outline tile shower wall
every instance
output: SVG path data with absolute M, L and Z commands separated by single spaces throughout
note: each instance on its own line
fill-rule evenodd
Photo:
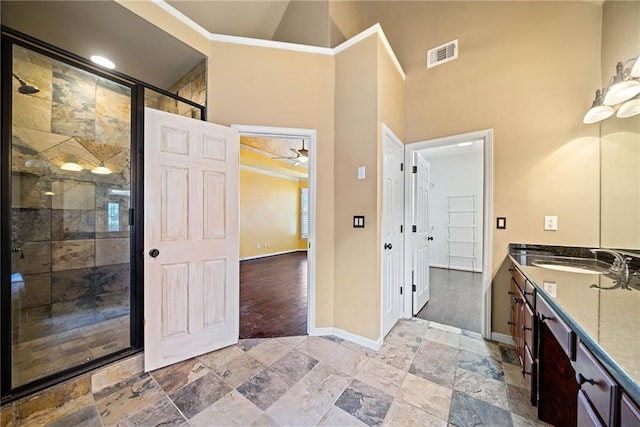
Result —
M 173 85 L 168 90 L 169 92 L 202 105 L 206 105 L 206 60 L 202 60 L 199 64 L 181 78 Z M 193 118 L 199 118 L 199 110 L 185 103 L 177 101 L 154 92 L 146 91 L 145 105 L 152 108 Z
M 33 96 L 17 93 L 18 85 L 14 79 L 13 104 L 12 190 L 12 246 L 22 250 L 12 254 L 13 277 L 14 319 L 20 323 L 14 330 L 14 342 L 22 342 L 129 314 L 129 292 L 130 280 L 128 223 L 130 166 L 130 92 L 127 88 L 20 47 L 14 46 L 14 72 L 41 90 Z M 37 322 L 44 316 L 64 315 L 87 309 L 95 314 L 58 322 Z M 80 172 L 63 171 L 59 167 L 64 161 L 74 161 L 85 168 Z M 90 170 L 102 162 L 114 172 L 110 175 L 93 175 Z

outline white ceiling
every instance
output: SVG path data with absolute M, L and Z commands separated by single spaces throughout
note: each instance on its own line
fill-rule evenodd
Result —
M 271 40 L 289 4 L 289 0 L 233 1 L 226 0 L 212 1 L 171 0 L 166 2 L 191 19 L 211 33 Z
M 87 58 L 97 53 L 110 58 L 117 64 L 116 71 L 166 90 L 204 59 L 203 55 L 113 1 L 11 1 L 1 0 L 0 5 L 0 15 L 2 24 L 82 57 Z
M 427 160 L 432 159 L 446 157 L 459 156 L 482 152 L 483 144 L 482 140 L 477 141 L 473 141 L 471 145 L 461 147 L 456 144 L 449 145 L 426 149 L 419 151 Z

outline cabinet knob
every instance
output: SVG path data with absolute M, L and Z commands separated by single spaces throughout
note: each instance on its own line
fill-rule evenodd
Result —
M 507 324 L 510 325 L 515 325 L 515 322 L 508 321 Z
M 527 372 L 523 367 L 522 372 L 523 377 L 525 375 L 531 375 L 531 372 Z
M 515 295 L 515 293 L 510 291 L 509 290 L 508 295 Z
M 578 372 L 575 377 L 576 380 L 579 385 L 582 385 L 586 383 L 590 384 L 592 385 L 597 383 L 592 379 L 587 378 L 582 375 L 582 374 Z
M 532 330 L 532 328 L 529 328 L 524 325 L 523 324 L 522 329 L 523 331 Z
M 543 322 L 547 320 L 551 320 L 554 318 L 547 316 L 543 315 L 545 314 L 540 313 L 539 315 L 539 319 L 542 323 Z
M 527 295 L 533 295 L 533 292 L 527 292 L 526 290 L 522 293 L 526 296 Z
M 508 269 L 510 272 L 514 272 L 516 270 L 514 268 L 510 268 Z

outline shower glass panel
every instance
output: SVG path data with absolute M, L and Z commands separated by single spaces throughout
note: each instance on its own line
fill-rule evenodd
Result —
M 131 88 L 14 44 L 13 55 L 11 194 L 11 229 L 12 387 L 18 387 L 81 365 L 130 347 L 130 287 L 131 283 L 129 210 L 130 202 Z
M 154 109 L 184 116 L 195 119 L 201 120 L 202 118 L 201 109 L 182 101 L 170 97 L 158 92 L 145 88 L 145 107 L 153 108 Z

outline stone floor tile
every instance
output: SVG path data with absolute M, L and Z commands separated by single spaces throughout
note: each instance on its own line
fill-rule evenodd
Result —
M 401 426 L 404 427 L 447 427 L 447 422 L 435 416 L 417 408 L 399 399 L 395 399 L 392 404 L 386 417 L 383 424 L 384 426 L 393 427 Z
M 393 400 L 392 396 L 355 379 L 351 383 L 338 399 L 334 405 L 368 425 L 381 425 L 390 407 Z
M 232 360 L 241 355 L 244 354 L 244 350 L 243 350 L 238 346 L 234 345 L 225 348 L 201 355 L 197 357 L 203 364 L 212 370 L 214 370 L 228 363 Z
M 26 417 L 20 417 L 16 414 L 15 424 L 8 424 L 11 426 L 30 426 L 49 425 L 65 419 L 72 421 L 86 419 L 91 426 L 93 422 L 91 408 L 95 411 L 95 401 L 91 395 L 86 395 L 76 399 L 72 399 L 65 402 L 62 406 L 44 409 L 30 414 Z M 59 426 L 65 425 L 66 422 L 58 425 Z
M 520 365 L 516 365 L 504 362 L 502 366 L 506 383 L 514 386 L 522 388 L 526 388 L 526 384 L 525 379 L 522 373 L 522 368 Z
M 16 425 L 15 414 L 15 408 L 13 404 L 8 404 L 0 407 L 0 427 L 11 427 Z
M 338 343 L 339 344 L 343 342 L 345 340 L 343 339 L 333 335 L 323 335 L 325 336 L 320 336 L 321 338 Z
M 460 368 L 456 372 L 454 390 L 462 392 L 469 396 L 488 403 L 509 411 L 509 405 L 507 396 L 506 385 L 503 381 L 494 380 L 478 374 Z
M 251 427 L 281 427 L 275 421 L 270 418 L 267 414 L 263 414 L 263 415 L 251 424 Z
M 103 389 L 118 383 L 132 376 L 140 374 L 144 371 L 144 354 L 137 354 L 100 369 L 91 375 L 91 391 L 94 393 L 98 392 Z
M 145 373 L 123 382 L 102 390 L 98 393 L 94 394 L 96 401 L 96 405 L 104 425 L 113 425 L 135 413 L 149 406 L 164 397 L 164 393 L 149 374 Z
M 406 372 L 392 366 L 373 359 L 369 359 L 359 372 L 355 376 L 354 378 L 378 389 L 392 396 L 395 396 L 404 379 Z
M 259 419 L 264 412 L 235 390 L 232 391 L 199 413 L 190 420 L 190 424 L 195 427 L 224 426 L 247 426 Z
M 326 427 L 363 427 L 367 426 L 367 425 L 351 415 L 339 408 L 335 406 L 331 406 L 329 410 L 318 423 L 317 426 Z
M 213 404 L 232 390 L 232 388 L 216 375 L 210 372 L 204 376 L 188 384 L 170 395 L 169 397 L 181 412 L 189 419 L 193 417 L 206 408 Z
M 461 334 L 462 332 L 463 331 L 459 328 L 454 326 L 447 325 L 440 323 L 432 321 L 430 321 L 429 326 L 431 328 L 439 329 L 444 331 L 453 332 L 451 333 Z
M 448 388 L 408 373 L 405 378 L 397 395 L 397 398 L 433 415 L 444 420 L 449 418 L 449 411 L 451 400 L 452 390 Z
M 424 353 L 418 353 L 414 358 L 408 372 L 412 374 L 448 388 L 453 388 L 456 370 L 456 365 L 446 361 L 437 358 L 433 358 L 429 355 Z
M 351 382 L 352 377 L 337 369 L 321 362 L 298 382 L 307 387 L 311 392 L 320 398 L 332 403 L 337 399 Z
M 61 417 L 47 424 L 48 427 L 65 427 L 72 426 L 95 427 L 102 427 L 102 423 L 95 404 L 91 404 L 69 414 Z
M 250 353 L 244 353 L 225 364 L 215 369 L 214 372 L 234 389 L 245 382 L 250 378 L 266 368 L 266 365 L 251 356 Z
M 452 398 L 450 417 L 449 421 L 453 424 L 459 426 L 479 426 L 481 425 L 494 427 L 503 426 L 511 427 L 513 425 L 509 411 L 497 407 L 454 390 Z
M 511 415 L 514 427 L 552 427 L 551 425 L 539 420 L 534 420 L 528 419 L 513 413 Z
M 263 410 L 267 409 L 278 399 L 292 387 L 294 382 L 278 372 L 270 368 L 267 368 L 237 388 L 237 391 L 259 408 Z
M 246 353 L 261 362 L 265 365 L 268 366 L 275 362 L 291 350 L 291 347 L 275 340 L 266 339 Z
M 497 360 L 501 361 L 501 353 L 500 348 L 498 344 L 494 342 L 482 339 L 477 339 L 462 335 L 460 338 L 460 349 L 475 353 L 480 355 L 493 357 Z
M 461 336 L 460 333 L 453 332 L 449 330 L 445 330 L 431 326 L 424 335 L 424 339 L 448 345 L 455 348 L 459 348 Z
M 413 335 L 422 337 L 426 333 L 429 328 L 430 322 L 426 320 L 413 317 L 414 318 L 408 319 L 400 319 L 392 329 L 391 332 L 392 333 Z
M 172 393 L 185 385 L 194 381 L 210 372 L 210 371 L 201 361 L 196 358 L 192 358 L 185 361 L 176 363 L 154 371 L 150 373 L 167 395 Z
M 271 367 L 295 382 L 299 381 L 303 377 L 317 365 L 319 361 L 295 349 L 284 355 L 281 359 L 274 363 Z
M 490 378 L 495 379 L 500 381 L 504 381 L 504 374 L 502 366 L 502 363 L 490 356 L 483 356 L 476 353 L 465 351 L 460 351 L 458 362 L 458 367 L 469 371 L 476 372 Z
M 343 346 L 338 346 L 329 357 L 325 359 L 325 363 L 326 363 L 336 368 L 349 375 L 354 376 L 370 358 L 364 354 L 363 354 Z
M 415 355 L 414 347 L 403 345 L 399 346 L 388 343 L 384 343 L 378 352 L 373 352 L 370 357 L 372 358 L 391 365 L 403 371 L 407 371 L 411 365 L 413 359 Z
M 279 424 L 285 426 L 315 426 L 329 409 L 333 403 L 320 398 L 309 390 L 304 384 L 296 384 L 269 407 L 265 412 L 270 417 Z
M 461 331 L 461 335 L 476 339 L 483 339 L 483 337 L 480 333 L 472 331 L 466 330 L 467 329 L 462 329 Z
M 187 422 L 187 421 L 170 400 L 171 399 L 165 397 L 152 405 L 132 415 L 119 423 L 117 427 L 159 426 L 180 426 Z
M 510 411 L 525 418 L 536 420 L 537 418 L 537 408 L 531 405 L 530 400 L 530 393 L 528 389 L 512 386 L 514 385 L 507 384 L 507 394 L 509 402 Z
M 284 337 L 272 338 L 275 340 L 280 343 L 284 344 L 290 347 L 296 347 L 306 340 L 307 336 L 305 335 L 301 335 L 303 336 L 292 336 Z
M 318 337 L 312 336 L 296 347 L 297 349 L 310 356 L 322 362 L 326 361 L 330 358 L 340 345 L 339 343 Z
M 237 345 L 237 347 L 246 352 L 250 350 L 262 342 L 265 341 L 265 338 L 249 338 L 247 339 L 240 339 Z
M 516 365 L 520 365 L 519 359 L 517 355 L 515 347 L 509 346 L 502 344 L 500 344 L 501 359 L 503 363 L 507 363 Z

